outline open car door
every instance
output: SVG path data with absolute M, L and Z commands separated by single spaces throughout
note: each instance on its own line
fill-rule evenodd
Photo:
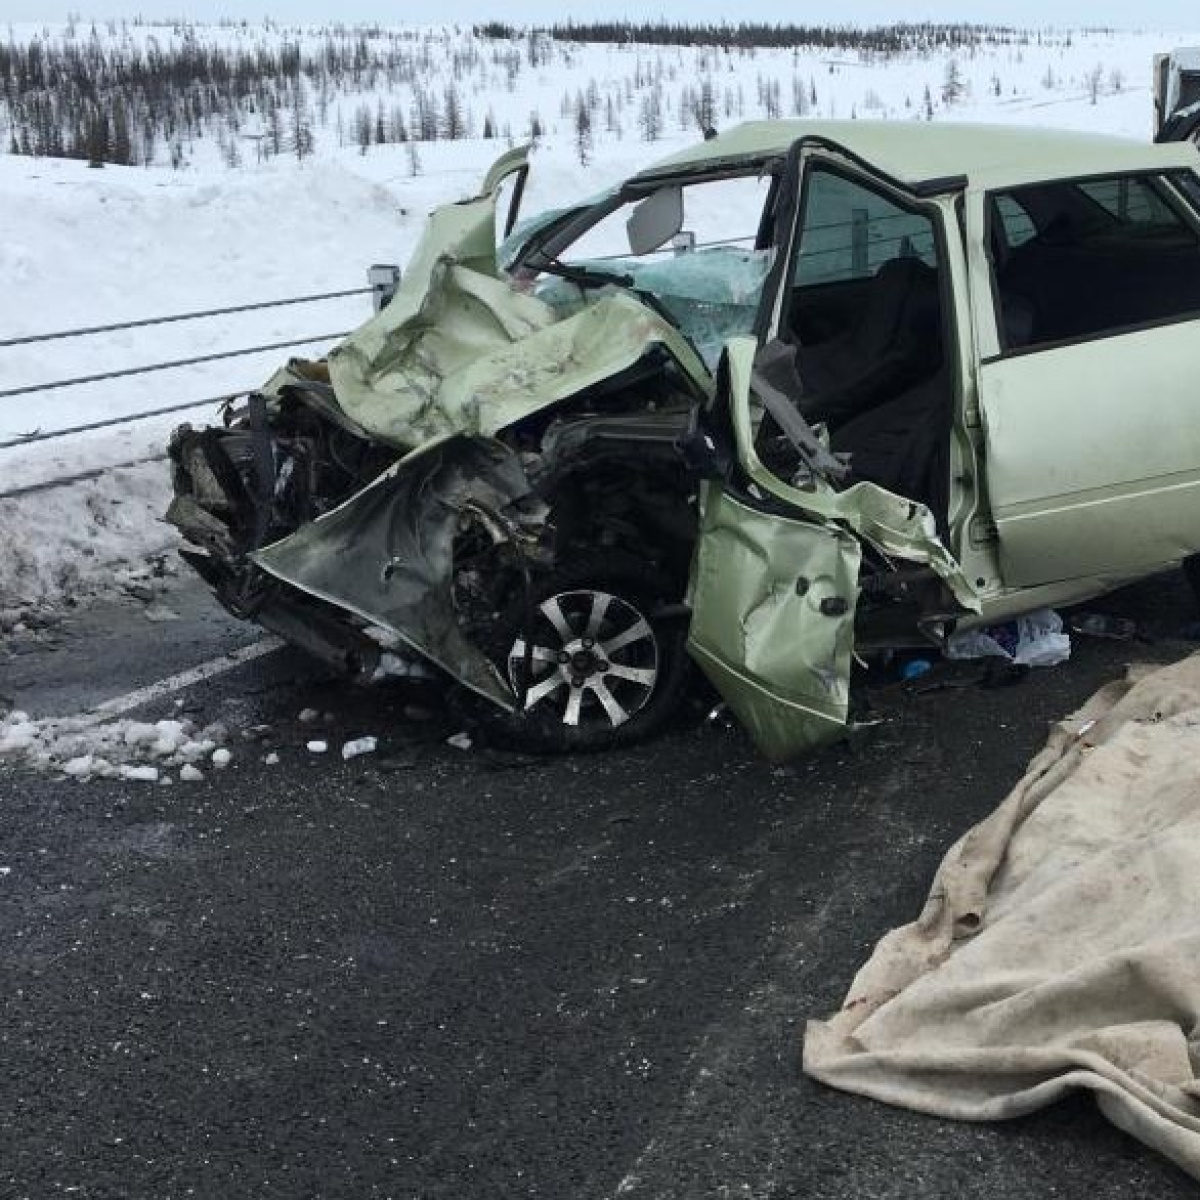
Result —
M 949 474 L 944 458 L 924 454 L 941 436 L 949 443 L 956 347 L 930 352 L 922 338 L 941 335 L 936 280 L 944 262 L 946 210 L 870 172 L 826 140 L 808 137 L 790 150 L 775 242 L 781 252 L 771 271 L 759 323 L 765 346 L 750 338 L 729 341 L 708 423 L 717 475 L 705 485 L 691 584 L 690 652 L 767 755 L 778 760 L 829 740 L 842 732 L 850 712 L 850 681 L 864 544 L 885 558 L 928 567 L 946 586 L 931 589 L 941 613 L 923 614 L 933 621 L 979 607 L 974 591 L 940 539 L 923 491 L 896 471 L 890 484 L 882 446 L 898 445 L 894 463 L 926 462 L 922 478 Z M 910 298 L 930 283 L 934 316 L 910 347 L 861 328 L 891 300 Z M 781 478 L 758 458 L 754 412 L 765 413 L 794 450 L 798 465 Z M 756 369 L 778 353 L 795 363 L 778 386 Z M 819 439 L 800 407 L 834 431 L 828 440 Z M 822 352 L 828 385 L 808 383 L 822 374 L 812 367 Z M 904 330 L 900 315 L 876 325 Z M 883 436 L 872 444 L 865 414 Z M 856 469 L 852 484 L 843 449 Z M 914 348 L 917 366 L 904 358 Z
M 849 714 L 849 688 L 863 540 L 889 555 L 930 567 L 946 585 L 958 610 L 979 609 L 973 590 L 937 535 L 929 509 L 866 482 L 838 491 L 831 485 L 841 467 L 801 420 L 789 421 L 790 400 L 753 372 L 759 347 L 754 339 L 742 338 L 729 342 L 705 434 L 705 450 L 720 467 L 703 486 L 700 532 L 693 562 L 689 598 L 692 614 L 687 649 L 767 756 L 778 761 L 834 739 L 843 731 Z M 752 392 L 805 451 L 813 470 L 804 491 L 779 479 L 761 462 L 755 449 L 751 412 Z

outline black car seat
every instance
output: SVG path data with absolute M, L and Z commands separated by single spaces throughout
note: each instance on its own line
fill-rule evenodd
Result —
M 899 257 L 882 265 L 872 280 L 857 321 L 843 334 L 824 343 L 800 347 L 799 370 L 805 393 L 802 409 L 809 420 L 824 422 L 832 429 L 905 391 L 936 372 L 942 363 L 941 315 L 937 271 L 914 257 Z
M 921 502 L 940 514 L 944 510 L 948 477 L 947 458 L 952 387 L 946 371 L 940 371 L 889 400 L 841 425 L 831 436 L 831 449 L 836 453 L 848 454 L 851 482 L 868 481 L 904 497 Z

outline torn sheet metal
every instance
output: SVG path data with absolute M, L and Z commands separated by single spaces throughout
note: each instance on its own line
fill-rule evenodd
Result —
M 815 466 L 807 491 L 786 484 L 763 466 L 756 453 L 750 416 L 753 369 L 759 346 L 746 337 L 729 343 L 728 405 L 740 462 L 750 483 L 735 496 L 724 482 L 707 484 L 702 499 L 702 521 L 691 574 L 689 650 L 762 749 L 771 758 L 782 759 L 832 740 L 843 731 L 848 714 L 855 617 L 860 589 L 861 539 L 890 556 L 931 567 L 963 607 L 977 611 L 980 601 L 938 535 L 932 514 L 923 506 L 864 482 L 839 493 Z
M 465 684 L 505 708 L 513 707 L 512 691 L 485 655 L 465 638 L 457 622 L 453 594 L 453 546 L 462 513 L 471 505 L 501 515 L 537 536 L 539 505 L 522 508 L 531 491 L 516 454 L 495 442 L 456 435 L 410 455 L 334 511 L 300 528 L 297 532 L 252 556 L 254 562 L 273 576 L 327 602 L 333 603 L 388 631 Z
M 865 481 L 838 492 L 817 476 L 809 489 L 801 490 L 784 483 L 761 462 L 755 449 L 750 417 L 753 369 L 759 346 L 753 338 L 737 338 L 728 343 L 730 411 L 742 463 L 756 485 L 793 508 L 817 518 L 836 522 L 861 537 L 886 555 L 929 567 L 942 579 L 959 605 L 975 613 L 982 608 L 978 594 L 938 535 L 936 521 L 927 507 Z
M 665 349 L 701 395 L 711 387 L 710 374 L 687 340 L 669 322 L 627 293 L 605 292 L 579 312 L 564 319 L 548 303 L 518 290 L 498 273 L 495 246 L 495 194 L 436 210 L 391 303 L 329 353 L 329 374 L 339 403 L 351 419 L 379 440 L 406 450 L 454 432 L 490 435 L 629 368 L 657 348 Z
M 688 649 L 763 752 L 778 761 L 831 740 L 843 731 L 847 716 L 861 548 L 855 538 L 835 527 L 763 513 L 732 497 L 718 485 L 709 485 L 704 500 L 703 520 L 693 568 Z

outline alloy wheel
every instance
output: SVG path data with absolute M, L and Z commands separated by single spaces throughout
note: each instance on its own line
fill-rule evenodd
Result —
M 509 680 L 518 697 L 523 696 L 525 712 L 551 717 L 568 726 L 599 725 L 614 728 L 624 725 L 648 704 L 658 683 L 660 659 L 658 640 L 646 616 L 627 600 L 602 590 L 586 589 L 561 592 L 543 601 L 531 614 L 530 627 L 514 640 L 507 657 Z

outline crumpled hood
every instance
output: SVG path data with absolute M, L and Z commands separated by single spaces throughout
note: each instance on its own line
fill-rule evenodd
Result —
M 626 292 L 606 291 L 579 312 L 565 317 L 534 296 L 521 292 L 498 272 L 495 242 L 495 192 L 435 210 L 393 301 L 329 354 L 330 378 L 340 407 L 371 436 L 404 450 L 454 432 L 491 436 L 522 419 L 628 369 L 658 347 L 666 351 L 702 392 L 712 388 L 709 372 L 688 342 L 669 322 Z M 274 387 L 291 380 L 282 373 L 271 382 Z
M 489 177 L 484 196 L 435 210 L 393 301 L 329 353 L 328 367 L 339 411 L 355 430 L 406 453 L 402 460 L 343 504 L 251 557 L 267 573 L 385 629 L 480 693 L 505 706 L 512 703 L 511 689 L 489 660 L 463 637 L 455 624 L 451 592 L 452 550 L 459 511 L 472 502 L 498 513 L 520 503 L 530 490 L 516 455 L 490 438 L 522 419 L 631 368 L 653 351 L 666 352 L 701 395 L 711 390 L 713 379 L 690 344 L 669 322 L 626 292 L 608 290 L 569 316 L 512 285 L 497 269 L 495 239 L 496 178 Z M 264 390 L 271 395 L 300 378 L 294 365 L 280 369 Z

